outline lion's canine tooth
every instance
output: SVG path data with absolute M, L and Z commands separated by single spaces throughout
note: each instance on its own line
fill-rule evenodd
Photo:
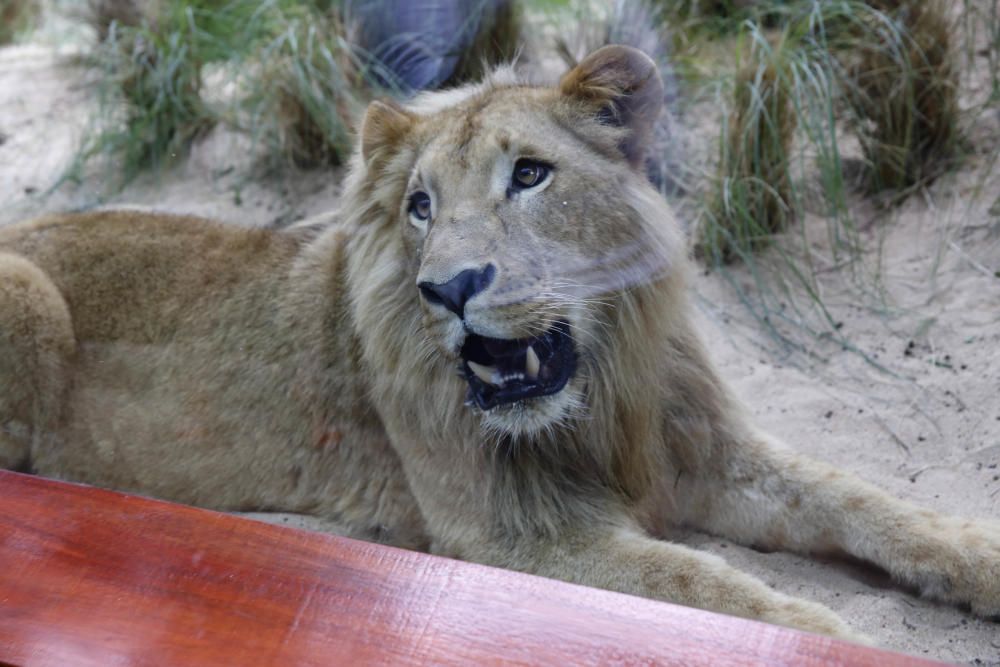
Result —
M 469 367 L 477 377 L 485 383 L 496 387 L 498 383 L 494 381 L 495 368 L 491 366 L 485 366 L 470 360 L 467 363 Z
M 526 353 L 526 359 L 525 372 L 527 377 L 532 380 L 536 380 L 540 369 L 540 361 L 532 346 L 528 345 Z

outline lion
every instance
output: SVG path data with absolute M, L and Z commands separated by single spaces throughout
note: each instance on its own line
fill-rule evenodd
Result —
M 718 374 L 692 323 L 685 283 L 690 270 L 684 237 L 666 202 L 644 177 L 645 146 L 663 105 L 663 87 L 654 62 L 636 49 L 609 45 L 584 58 L 553 86 L 527 83 L 506 66 L 479 83 L 419 96 L 407 105 L 377 101 L 367 108 L 337 214 L 322 224 L 253 230 L 196 218 L 124 211 L 52 216 L 0 229 L 0 466 L 227 511 L 254 510 L 306 513 L 327 519 L 350 536 L 846 638 L 862 637 L 825 606 L 783 594 L 708 554 L 664 540 L 668 526 L 684 525 L 764 549 L 846 554 L 873 563 L 922 593 L 991 616 L 1000 613 L 1000 526 L 920 510 L 828 465 L 802 458 L 754 427 Z

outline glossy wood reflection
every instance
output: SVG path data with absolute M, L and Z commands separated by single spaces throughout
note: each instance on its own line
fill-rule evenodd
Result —
M 0 665 L 109 665 L 554 664 L 634 664 L 741 665 L 762 663 L 793 665 L 893 665 L 929 663 L 771 626 L 450 560 L 264 524 L 238 517 L 0 471 Z

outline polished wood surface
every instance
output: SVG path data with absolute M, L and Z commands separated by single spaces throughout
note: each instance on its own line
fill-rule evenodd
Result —
M 545 664 L 825 665 L 916 665 L 928 662 L 763 624 L 481 566 L 334 537 L 279 527 L 228 515 L 14 473 L 0 471 L 0 665 L 35 666 L 192 665 Z

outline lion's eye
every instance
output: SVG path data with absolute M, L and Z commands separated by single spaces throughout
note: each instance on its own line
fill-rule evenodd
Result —
M 515 163 L 514 170 L 512 176 L 512 184 L 515 189 L 527 189 L 532 188 L 544 182 L 548 175 L 550 170 L 549 166 L 533 160 L 522 158 Z
M 415 193 L 410 196 L 408 211 L 412 215 L 421 221 L 425 221 L 429 219 L 431 214 L 431 199 L 427 193 L 421 191 Z

